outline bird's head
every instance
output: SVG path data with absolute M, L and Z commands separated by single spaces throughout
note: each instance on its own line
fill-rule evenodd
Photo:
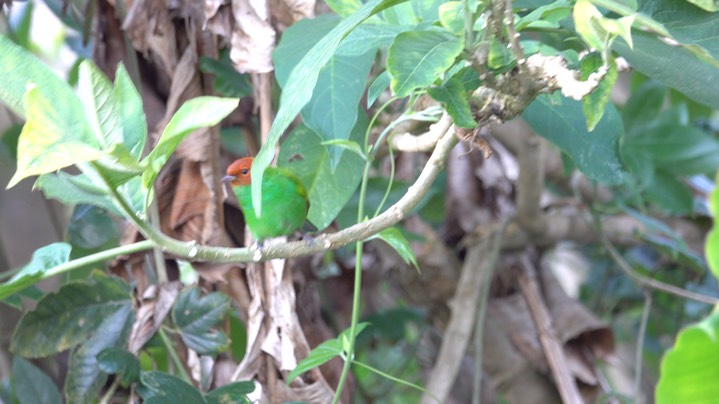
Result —
M 253 159 L 252 157 L 245 157 L 234 161 L 234 162 L 229 165 L 226 171 L 227 175 L 222 178 L 222 182 L 229 182 L 233 186 L 245 186 L 251 184 L 251 178 L 250 176 Z

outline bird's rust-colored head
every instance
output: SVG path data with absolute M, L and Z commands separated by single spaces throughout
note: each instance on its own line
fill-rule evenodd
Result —
M 226 171 L 226 176 L 222 178 L 222 181 L 229 182 L 233 186 L 244 186 L 252 184 L 250 175 L 253 158 L 251 157 L 245 157 L 234 161 L 234 162 L 229 165 Z

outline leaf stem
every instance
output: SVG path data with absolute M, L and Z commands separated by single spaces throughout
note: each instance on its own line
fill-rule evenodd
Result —
M 170 356 L 182 379 L 189 383 L 194 385 L 191 379 L 185 370 L 183 362 L 181 361 L 173 344 L 168 337 L 162 327 L 158 329 L 158 333 Z
M 377 374 L 399 384 L 405 385 L 420 391 L 428 395 L 438 402 L 436 403 L 441 403 L 441 401 L 428 390 L 420 386 L 410 382 L 395 377 L 371 366 L 358 361 L 354 361 L 353 364 L 361 367 Z
M 4 284 L 0 285 L 0 300 L 37 282 L 40 280 L 45 279 L 68 272 L 72 270 L 119 256 L 152 249 L 155 243 L 149 239 L 134 243 L 121 246 L 106 250 L 67 262 L 51 268 L 44 272 L 40 278 L 32 276 L 26 276 L 11 280 Z

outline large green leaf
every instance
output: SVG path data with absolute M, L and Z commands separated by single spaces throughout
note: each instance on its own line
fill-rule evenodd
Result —
M 49 173 L 74 164 L 98 159 L 103 155 L 102 146 L 87 125 L 84 119 L 82 110 L 65 111 L 57 105 L 64 103 L 73 104 L 68 100 L 59 101 L 53 98 L 46 98 L 42 90 L 37 85 L 25 92 L 25 105 L 26 121 L 18 141 L 17 158 L 17 170 L 8 184 L 8 188 L 13 186 L 23 179 L 30 176 Z M 69 112 L 79 114 L 74 116 L 68 116 Z
M 132 325 L 133 317 L 132 303 L 128 302 L 118 307 L 115 311 L 104 317 L 94 333 L 89 339 L 81 344 L 70 356 L 69 369 L 65 384 L 65 395 L 68 403 L 83 403 L 92 402 L 98 395 L 107 381 L 108 375 L 99 368 L 97 357 L 106 348 L 124 345 Z
M 223 50 L 220 54 L 220 58 L 217 60 L 202 56 L 199 62 L 199 67 L 203 72 L 215 75 L 213 86 L 216 93 L 227 97 L 244 97 L 252 95 L 253 90 L 249 78 L 249 74 L 240 74 L 234 67 L 227 50 Z
M 133 305 L 129 287 L 122 279 L 101 276 L 90 282 L 78 282 L 65 285 L 58 292 L 47 295 L 38 302 L 36 309 L 25 314 L 21 319 L 12 337 L 11 350 L 25 357 L 44 357 L 70 348 L 85 341 L 99 329 L 105 319 L 120 311 L 125 311 L 127 306 Z
M 656 402 L 660 404 L 667 403 L 708 403 L 715 402 L 719 394 L 719 364 L 719 312 L 714 312 L 708 317 L 698 323 L 685 328 L 679 334 L 673 348 L 666 352 L 662 360 L 659 380 L 656 390 Z
M 257 215 L 261 217 L 261 206 L 262 194 L 261 187 L 264 171 L 274 158 L 275 148 L 281 136 L 310 99 L 321 69 L 334 54 L 342 39 L 353 29 L 369 17 L 393 5 L 401 3 L 406 0 L 370 0 L 359 8 L 356 12 L 344 19 L 319 41 L 312 48 L 293 69 L 281 96 L 279 109 L 269 133 L 267 140 L 253 162 L 253 169 L 251 173 L 252 191 L 252 201 Z
M 179 378 L 170 374 L 158 371 L 148 371 L 141 374 L 141 382 L 136 389 L 146 404 L 196 403 L 194 404 L 206 404 L 207 402 L 200 392 L 194 386 Z
M 619 156 L 618 140 L 623 132 L 623 125 L 618 113 L 612 104 L 608 104 L 603 117 L 591 133 L 587 129 L 581 103 L 572 99 L 552 97 L 547 95 L 540 95 L 524 112 L 523 117 L 539 135 L 551 141 L 570 156 L 578 168 L 591 179 L 610 184 L 620 184 L 623 180 L 623 171 Z
M 710 13 L 683 1 L 661 0 L 641 1 L 639 11 L 661 23 L 678 42 L 687 46 L 678 46 L 659 39 L 653 34 L 635 30 L 632 34 L 634 45 L 633 51 L 622 41 L 615 42 L 614 49 L 630 63 L 632 67 L 670 87 L 675 88 L 696 101 L 715 108 L 719 108 L 719 43 L 716 39 L 719 34 L 719 13 Z
M 356 190 L 362 176 L 363 159 L 355 153 L 344 153 L 336 169 L 332 170 L 331 155 L 327 148 L 336 146 L 322 146 L 322 138 L 316 133 L 307 127 L 301 126 L 294 130 L 282 144 L 278 161 L 278 165 L 287 168 L 298 176 L 309 192 L 310 207 L 307 219 L 319 229 L 324 229 L 331 223 Z M 350 140 L 361 143 L 367 123 L 365 115 L 360 113 L 360 120 L 352 134 Z
M 45 373 L 30 362 L 16 355 L 13 359 L 11 378 L 12 391 L 20 403 L 62 404 L 62 399 L 59 390 L 52 379 Z
M 217 292 L 201 297 L 199 288 L 193 287 L 184 290 L 179 294 L 172 310 L 173 321 L 180 330 L 180 334 L 187 347 L 202 355 L 212 355 L 224 350 L 229 346 L 229 340 L 224 333 L 213 328 L 225 317 L 230 307 L 230 300 L 226 295 Z
M 433 30 L 415 31 L 404 32 L 398 35 L 389 50 L 387 64 L 389 73 L 392 77 L 391 88 L 398 97 L 405 97 L 418 88 L 429 86 L 451 66 L 463 48 L 463 41 L 459 38 L 444 30 L 437 29 Z
M 43 277 L 43 274 L 49 269 L 61 264 L 66 263 L 69 259 L 71 248 L 70 244 L 62 242 L 57 242 L 40 248 L 35 251 L 30 262 L 21 269 L 18 273 L 5 283 L 0 284 L 0 301 L 15 293 L 20 291 L 36 282 Z
M 328 61 L 319 76 L 312 97 L 302 111 L 303 120 L 306 125 L 327 140 L 340 139 L 347 140 L 357 120 L 359 103 L 364 92 L 366 78 L 372 65 L 377 48 L 367 48 L 363 54 L 335 55 Z M 321 16 L 313 20 L 302 20 L 295 24 L 284 33 L 281 41 L 274 53 L 274 60 L 278 70 L 278 81 L 283 85 L 289 73 L 289 67 L 298 63 L 311 46 L 334 27 L 338 22 L 335 16 Z M 330 153 L 333 170 L 337 166 L 343 152 L 343 148 L 333 148 Z M 344 41 L 337 53 L 344 47 Z

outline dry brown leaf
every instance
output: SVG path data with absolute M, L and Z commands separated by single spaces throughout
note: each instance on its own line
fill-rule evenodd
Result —
M 137 353 L 145 344 L 157 331 L 169 312 L 182 286 L 181 282 L 172 282 L 166 283 L 158 287 L 155 285 L 150 286 L 142 296 L 135 320 L 132 329 L 128 344 L 128 350 L 133 353 Z
M 241 73 L 267 73 L 274 70 L 271 56 L 275 46 L 275 31 L 270 22 L 269 6 L 265 0 L 232 0 L 232 10 L 235 22 L 231 39 L 231 49 L 230 56 L 237 70 Z
M 232 31 L 232 21 L 231 4 L 229 0 L 204 0 L 203 3 L 204 23 L 203 30 L 207 30 L 224 38 L 229 38 Z

